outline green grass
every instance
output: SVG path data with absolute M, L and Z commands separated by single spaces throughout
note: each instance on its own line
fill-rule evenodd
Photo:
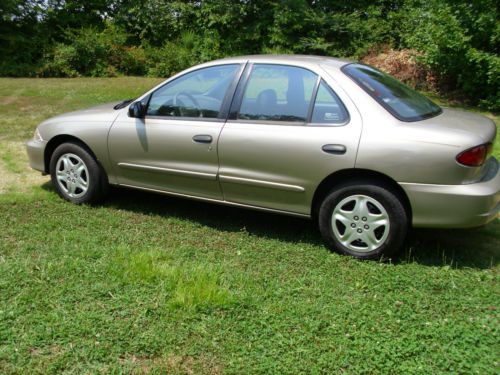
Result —
M 474 230 L 413 230 L 400 259 L 390 263 L 362 262 L 329 252 L 322 244 L 312 222 L 127 190 L 114 190 L 103 206 L 74 206 L 59 199 L 47 180 L 28 169 L 21 141 L 31 135 L 36 123 L 53 114 L 101 102 L 132 97 L 159 81 L 150 79 L 120 78 L 112 79 L 0 79 L 0 186 L 5 185 L 0 197 L 0 374 L 93 373 L 195 373 L 199 374 L 286 373 L 421 373 L 464 373 L 493 374 L 498 372 L 500 222 Z M 18 112 L 22 108 L 29 110 L 25 117 Z
M 16 174 L 17 174 L 21 173 L 21 169 L 19 166 L 18 161 L 9 150 L 5 150 L 1 149 L 2 155 L 1 157 L 6 169 L 11 173 Z
M 79 109 L 98 104 L 130 98 L 135 98 L 162 81 L 161 79 L 153 78 L 146 78 L 129 77 L 125 78 L 102 78 L 56 79 L 0 78 L 0 105 L 2 118 L 0 129 L 0 139 L 15 140 L 25 140 L 31 137 L 37 124 L 46 119 L 61 113 Z

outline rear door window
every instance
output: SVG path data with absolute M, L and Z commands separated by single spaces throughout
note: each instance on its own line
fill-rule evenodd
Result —
M 302 68 L 290 66 L 266 64 L 255 64 L 252 70 L 245 88 L 239 112 L 237 118 L 243 120 L 298 122 L 303 123 L 307 121 L 309 107 L 311 102 L 314 89 L 318 76 L 310 71 Z

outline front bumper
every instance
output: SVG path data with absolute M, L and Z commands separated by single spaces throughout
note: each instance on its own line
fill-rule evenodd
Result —
M 493 175 L 488 176 L 488 180 L 475 183 L 462 185 L 441 185 L 406 183 L 400 183 L 411 203 L 414 227 L 451 228 L 464 228 L 481 226 L 499 217 L 500 209 L 500 175 L 497 161 L 495 160 L 496 169 Z
M 26 143 L 27 152 L 29 160 L 30 167 L 43 173 L 44 174 L 46 173 L 45 168 L 44 153 L 47 142 L 45 141 L 31 140 Z

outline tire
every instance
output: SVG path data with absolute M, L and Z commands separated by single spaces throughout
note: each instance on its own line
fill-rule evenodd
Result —
M 328 247 L 334 251 L 361 259 L 374 259 L 389 258 L 400 250 L 405 240 L 408 228 L 409 218 L 401 199 L 389 188 L 382 185 L 374 185 L 361 182 L 354 182 L 340 186 L 329 193 L 321 204 L 318 217 L 319 228 L 322 236 Z
M 51 156 L 50 163 L 50 172 L 52 182 L 58 194 L 64 199 L 76 204 L 86 204 L 97 203 L 103 199 L 108 189 L 108 182 L 106 174 L 102 168 L 97 162 L 87 149 L 78 143 L 69 142 L 60 145 L 56 148 Z

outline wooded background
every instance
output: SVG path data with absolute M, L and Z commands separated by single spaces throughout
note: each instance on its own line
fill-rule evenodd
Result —
M 495 0 L 273 0 L 209 0 L 187 1 L 146 0 L 1 0 L 0 5 L 0 75 L 58 77 L 131 75 L 168 76 L 193 64 L 226 56 L 265 53 L 313 54 L 361 59 L 388 71 L 409 84 L 424 90 L 432 90 L 493 111 L 500 111 L 500 59 L 498 55 L 500 44 L 499 1 Z

